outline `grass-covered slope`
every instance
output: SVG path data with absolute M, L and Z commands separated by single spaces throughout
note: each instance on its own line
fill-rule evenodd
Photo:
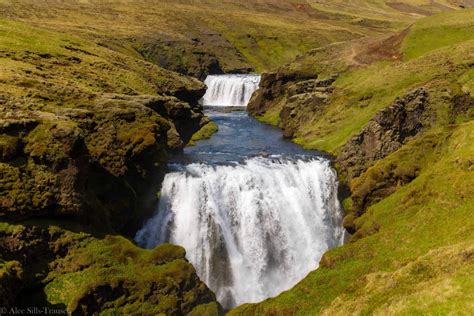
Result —
M 46 30 L 21 21 L 0 18 L 0 304 L 6 308 L 35 306 L 60 308 L 76 315 L 88 315 L 96 313 L 183 314 L 204 312 L 215 316 L 219 311 L 214 295 L 199 279 L 192 265 L 187 262 L 182 247 L 167 245 L 151 250 L 140 249 L 129 240 L 116 234 L 133 234 L 156 203 L 156 196 L 164 170 L 163 165 L 168 152 L 182 148 L 202 126 L 209 124 L 197 102 L 204 92 L 204 85 L 196 79 L 170 71 L 148 62 L 139 56 L 132 56 L 100 45 L 86 37 L 57 30 Z
M 280 124 L 290 124 L 297 119 L 294 136 L 296 141 L 308 147 L 326 150 L 338 156 L 341 174 L 347 174 L 352 197 L 345 200 L 346 216 L 344 224 L 354 232 L 348 244 L 328 252 L 322 258 L 319 269 L 312 272 L 291 290 L 261 303 L 244 305 L 232 311 L 230 315 L 331 315 L 358 314 L 362 315 L 469 314 L 473 307 L 474 271 L 474 239 L 472 213 L 474 209 L 474 67 L 474 43 L 472 28 L 474 10 L 465 10 L 454 13 L 444 13 L 420 20 L 407 31 L 389 38 L 389 42 L 403 36 L 388 54 L 381 54 L 377 43 L 352 43 L 315 51 L 299 59 L 280 72 L 298 71 L 304 74 L 315 70 L 323 78 L 339 71 L 339 76 L 325 96 L 314 103 L 312 108 L 303 102 L 293 101 L 285 96 L 296 88 L 283 89 L 283 96 L 271 102 L 261 114 L 269 121 L 282 120 Z M 352 174 L 340 158 L 353 146 L 363 146 L 363 139 L 351 137 L 358 135 L 376 138 L 379 127 L 405 125 L 407 119 L 398 117 L 394 124 L 377 125 L 390 110 L 386 109 L 398 96 L 403 103 L 408 93 L 420 88 L 426 91 L 427 97 L 421 104 L 420 130 L 364 167 L 361 174 Z M 295 116 L 291 118 L 277 116 L 279 112 L 293 102 Z M 354 154 L 379 148 L 376 142 Z M 321 96 L 319 87 L 309 95 Z M 396 135 L 396 130 L 389 131 L 387 135 Z
M 102 47 L 96 43 L 70 33 L 65 33 L 61 31 L 50 31 L 31 26 L 31 23 L 20 22 L 8 19 L 0 19 L 0 91 L 13 97 L 28 99 L 50 105 L 59 105 L 64 107 L 81 105 L 85 106 L 93 102 L 99 93 L 129 94 L 133 95 L 144 94 L 176 94 L 179 90 L 188 89 L 202 89 L 198 81 L 169 71 L 147 62 L 140 58 L 136 58 Z
M 133 56 L 141 56 L 166 68 L 200 77 L 209 72 L 229 72 L 254 70 L 261 71 L 278 66 L 311 49 L 332 43 L 396 30 L 408 25 L 418 18 L 440 11 L 459 9 L 459 1 L 406 1 L 408 7 L 422 10 L 414 13 L 402 6 L 392 5 L 390 1 L 312 1 L 283 1 L 279 0 L 245 1 L 234 0 L 228 1 L 201 0 L 197 1 L 159 0 L 146 1 L 142 0 L 89 1 L 68 0 L 64 1 L 6 0 L 0 2 L 0 17 L 22 21 L 35 26 L 85 36 L 98 43 Z
M 436 91 L 451 88 L 450 92 L 457 94 L 461 89 L 472 93 L 472 41 L 474 34 L 472 27 L 473 10 L 464 10 L 456 13 L 440 14 L 420 21 L 403 33 L 408 33 L 398 47 L 394 47 L 395 51 L 380 54 L 380 48 L 369 40 L 337 44 L 324 49 L 314 51 L 283 68 L 284 72 L 300 71 L 304 73 L 317 74 L 323 78 L 338 73 L 342 74 L 333 85 L 337 90 L 331 95 L 330 104 L 325 110 L 324 114 L 303 122 L 295 136 L 295 141 L 309 148 L 316 148 L 337 154 L 337 150 L 354 134 L 372 118 L 378 110 L 389 105 L 397 96 L 401 96 L 413 89 L 429 82 L 430 86 L 439 87 Z M 388 47 L 390 42 L 397 40 L 398 34 L 381 42 Z M 439 113 L 442 123 L 446 123 L 445 113 Z M 381 62 L 374 58 L 382 58 Z M 436 106 L 435 111 L 441 110 Z M 413 58 L 420 54 L 419 58 Z

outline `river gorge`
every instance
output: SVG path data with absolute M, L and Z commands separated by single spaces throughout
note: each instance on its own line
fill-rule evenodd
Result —
M 210 139 L 197 142 L 195 146 L 185 147 L 183 154 L 175 155 L 171 160 L 161 189 L 159 206 L 155 214 L 136 235 L 135 239 L 139 245 L 149 249 L 163 243 L 173 243 L 184 247 L 187 253 L 186 257 L 195 267 L 199 276 L 216 294 L 218 301 L 227 309 L 244 303 L 257 302 L 276 295 L 290 288 L 317 267 L 323 253 L 327 250 L 343 244 L 345 232 L 341 225 L 343 213 L 337 197 L 338 187 L 337 176 L 327 156 L 318 152 L 306 150 L 282 138 L 280 129 L 260 123 L 243 111 L 259 82 L 259 75 L 221 75 L 207 78 L 208 91 L 202 100 L 206 114 L 219 126 L 219 131 Z M 236 111 L 222 110 L 234 106 L 241 107 Z
M 472 314 L 474 303 L 474 55 L 474 0 L 391 1 L 183 0 L 0 0 L 0 314 L 43 313 L 69 315 L 278 316 L 297 315 L 447 315 Z

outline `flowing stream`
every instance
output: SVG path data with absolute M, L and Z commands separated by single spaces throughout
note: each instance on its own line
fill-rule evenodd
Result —
M 343 243 L 344 231 L 341 224 L 342 212 L 337 196 L 337 177 L 328 160 L 318 152 L 304 150 L 290 142 L 283 140 L 279 129 L 259 123 L 242 111 L 225 113 L 208 109 L 207 114 L 219 125 L 219 131 L 211 139 L 198 142 L 196 146 L 186 148 L 183 154 L 173 158 L 163 183 L 158 210 L 137 234 L 135 239 L 142 247 L 151 248 L 161 243 L 169 242 L 183 246 L 187 252 L 187 258 L 195 267 L 199 276 L 216 294 L 218 301 L 227 309 L 244 303 L 257 302 L 276 295 L 290 288 L 316 268 L 323 253 L 327 250 Z M 245 91 L 245 101 L 257 87 L 247 91 L 247 76 L 226 76 L 211 76 L 213 82 L 203 100 L 205 105 L 217 106 L 218 102 L 213 98 L 230 101 L 221 106 L 234 106 L 232 97 L 226 98 L 221 91 Z M 251 76 L 249 81 L 256 81 L 255 76 Z M 242 100 L 241 96 L 234 100 Z

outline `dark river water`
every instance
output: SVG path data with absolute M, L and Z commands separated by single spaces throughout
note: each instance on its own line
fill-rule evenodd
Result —
M 265 124 L 263 124 L 244 111 L 239 111 L 227 112 L 212 110 L 206 110 L 205 114 L 211 118 L 218 126 L 219 130 L 209 139 L 198 141 L 195 146 L 186 147 L 183 154 L 177 155 L 171 159 L 170 168 L 177 164 L 186 164 L 200 162 L 211 164 L 223 164 L 241 162 L 248 158 L 259 156 L 271 158 L 304 159 L 318 156 L 328 158 L 328 156 L 316 151 L 305 150 L 301 147 L 282 137 L 282 132 L 279 128 Z

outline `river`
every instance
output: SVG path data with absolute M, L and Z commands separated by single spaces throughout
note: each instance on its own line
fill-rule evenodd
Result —
M 253 91 L 257 89 L 259 77 L 242 75 L 224 75 L 207 78 L 208 91 L 203 99 L 204 105 L 213 105 L 206 112 L 218 126 L 219 130 L 211 139 L 199 141 L 195 146 L 185 148 L 183 153 L 172 158 L 169 164 L 170 171 L 164 179 L 159 206 L 154 216 L 147 221 L 135 238 L 139 245 L 148 248 L 167 242 L 183 246 L 186 250 L 188 259 L 195 267 L 199 276 L 216 294 L 218 300 L 226 309 L 245 303 L 257 302 L 276 295 L 290 288 L 318 266 L 319 260 L 324 252 L 343 243 L 342 212 L 337 196 L 337 176 L 326 156 L 314 151 L 308 151 L 284 139 L 279 129 L 260 123 L 243 111 L 221 111 L 225 107 L 246 105 Z

